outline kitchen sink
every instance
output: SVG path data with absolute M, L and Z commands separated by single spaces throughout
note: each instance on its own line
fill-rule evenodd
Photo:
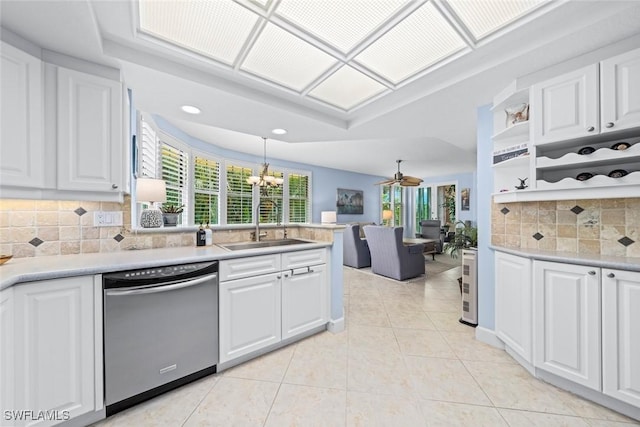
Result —
M 307 241 L 295 239 L 283 239 L 279 240 L 267 240 L 256 242 L 247 242 L 224 244 L 218 244 L 218 246 L 228 250 L 242 250 L 259 248 L 263 248 L 283 246 L 293 245 L 300 244 L 308 244 L 313 243 Z

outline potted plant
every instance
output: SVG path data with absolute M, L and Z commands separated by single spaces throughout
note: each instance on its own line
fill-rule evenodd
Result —
M 184 205 L 179 206 L 171 204 L 165 204 L 160 208 L 163 214 L 163 223 L 165 227 L 172 227 L 177 226 L 180 214 L 183 212 Z

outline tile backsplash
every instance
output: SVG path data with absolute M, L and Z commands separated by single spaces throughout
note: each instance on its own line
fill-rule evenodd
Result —
M 192 230 L 181 232 L 177 229 L 166 230 L 161 228 L 153 231 L 137 232 L 131 229 L 131 204 L 128 197 L 123 203 L 105 202 L 0 199 L 0 254 L 12 254 L 15 258 L 39 256 L 105 252 L 125 250 L 188 246 L 195 246 L 195 232 Z M 333 241 L 332 230 L 300 226 L 287 227 L 288 236 L 323 241 Z M 123 226 L 111 227 L 93 227 L 93 219 L 95 211 L 123 211 Z M 214 243 L 247 241 L 251 230 L 245 226 L 238 229 L 214 230 Z M 274 229 L 267 226 L 262 228 L 273 238 L 281 238 L 283 232 L 281 228 Z
M 640 197 L 620 199 L 571 200 L 555 201 L 507 203 L 507 204 L 494 203 L 492 210 L 492 244 L 506 247 L 536 249 L 576 253 L 634 257 L 640 257 Z

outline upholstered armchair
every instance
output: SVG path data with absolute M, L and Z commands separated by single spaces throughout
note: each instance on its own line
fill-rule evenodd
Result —
M 444 233 L 442 232 L 440 220 L 421 220 L 419 223 L 420 229 L 420 233 L 416 233 L 416 237 L 426 239 L 430 239 L 435 240 L 436 253 L 442 253 L 444 245 Z
M 378 274 L 398 280 L 403 280 L 419 276 L 425 273 L 425 259 L 423 254 L 424 246 L 422 243 L 418 244 L 403 245 L 403 227 L 365 226 L 364 231 L 369 246 L 371 257 L 372 272 Z
M 360 226 L 357 224 L 347 224 L 343 234 L 343 265 L 358 268 L 368 267 L 371 266 L 371 258 L 369 248 L 366 240 L 360 237 Z

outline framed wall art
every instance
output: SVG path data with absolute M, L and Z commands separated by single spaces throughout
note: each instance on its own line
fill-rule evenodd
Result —
M 338 214 L 363 214 L 364 199 L 362 190 L 354 190 L 337 188 L 337 200 L 336 205 Z

